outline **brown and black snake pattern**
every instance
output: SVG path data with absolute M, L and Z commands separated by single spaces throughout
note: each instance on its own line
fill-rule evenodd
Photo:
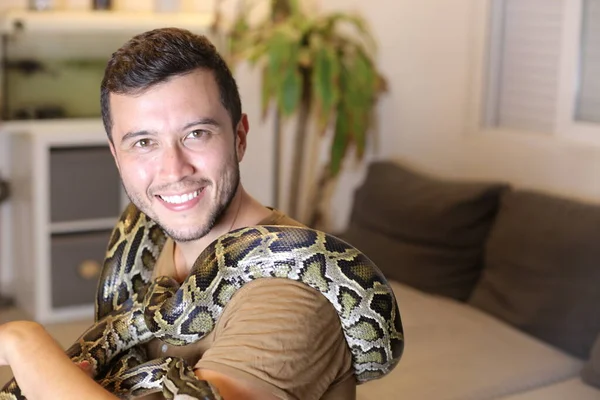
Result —
M 220 399 L 219 393 L 208 382 L 197 379 L 192 370 L 183 360 L 170 357 L 147 361 L 141 345 L 156 337 L 176 346 L 197 342 L 212 330 L 226 305 L 239 288 L 255 279 L 270 278 L 284 278 L 301 282 L 317 290 L 328 299 L 337 312 L 352 356 L 355 376 L 359 384 L 385 376 L 398 364 L 404 349 L 403 327 L 397 303 L 391 288 L 377 267 L 361 252 L 349 244 L 329 234 L 308 228 L 285 226 L 255 226 L 238 229 L 219 237 L 200 254 L 189 276 L 181 285 L 171 278 L 163 277 L 151 280 L 153 267 L 167 238 L 159 226 L 130 204 L 123 213 L 111 235 L 96 298 L 96 322 L 66 352 L 75 363 L 85 360 L 92 365 L 97 381 L 109 391 L 122 398 L 131 398 L 154 392 L 162 392 L 168 399 L 177 394 L 186 394 L 197 399 Z M 14 379 L 0 391 L 0 400 L 25 399 Z

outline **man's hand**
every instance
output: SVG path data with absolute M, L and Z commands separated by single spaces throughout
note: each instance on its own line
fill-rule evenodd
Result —
M 82 361 L 78 363 L 76 363 L 77 366 L 91 378 L 93 378 L 94 377 L 93 368 L 89 362 L 87 361 Z

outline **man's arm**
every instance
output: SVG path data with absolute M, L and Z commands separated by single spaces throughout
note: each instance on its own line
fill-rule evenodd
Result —
M 249 283 L 239 290 L 229 302 L 214 329 L 214 340 L 195 366 L 196 376 L 208 381 L 220 390 L 225 400 L 252 399 L 319 399 L 334 384 L 353 374 L 350 351 L 345 340 L 338 315 L 327 299 L 315 290 L 304 284 L 285 279 L 259 279 Z
M 268 392 L 241 380 L 229 376 L 219 372 L 206 369 L 198 369 L 194 372 L 198 378 L 209 382 L 218 389 L 219 393 L 224 400 L 279 400 L 274 395 Z
M 70 360 L 60 346 L 45 330 L 42 326 L 34 322 L 24 321 L 17 321 L 0 325 L 0 365 L 6 365 L 10 366 L 23 394 L 30 400 L 43 399 L 59 399 L 63 400 L 76 399 L 112 400 L 117 398 L 106 391 Z
M 112 400 L 116 398 L 101 387 L 67 357 L 65 353 L 40 324 L 27 321 L 17 321 L 0 325 L 0 365 L 9 365 L 23 393 L 29 400 L 44 399 L 77 399 Z M 206 370 L 197 370 L 196 374 L 199 379 L 208 381 L 216 387 L 221 395 L 226 400 L 235 400 L 239 399 L 250 400 L 256 399 L 267 400 L 277 400 L 273 395 L 242 381 L 214 371 Z

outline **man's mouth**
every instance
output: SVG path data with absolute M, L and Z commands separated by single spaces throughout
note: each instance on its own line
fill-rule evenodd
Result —
M 161 199 L 167 203 L 172 204 L 180 204 L 185 203 L 197 197 L 204 189 L 204 188 L 200 189 L 192 192 L 180 195 L 158 195 Z

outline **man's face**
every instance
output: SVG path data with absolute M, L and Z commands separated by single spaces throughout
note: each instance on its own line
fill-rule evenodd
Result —
M 110 94 L 110 104 L 113 124 L 111 149 L 120 172 L 124 187 L 130 199 L 138 208 L 155 221 L 176 241 L 187 241 L 199 239 L 208 233 L 226 210 L 236 192 L 239 182 L 239 164 L 246 148 L 247 120 L 244 116 L 233 133 L 230 115 L 221 103 L 219 89 L 211 71 L 198 70 L 185 75 L 174 77 L 137 95 Z

